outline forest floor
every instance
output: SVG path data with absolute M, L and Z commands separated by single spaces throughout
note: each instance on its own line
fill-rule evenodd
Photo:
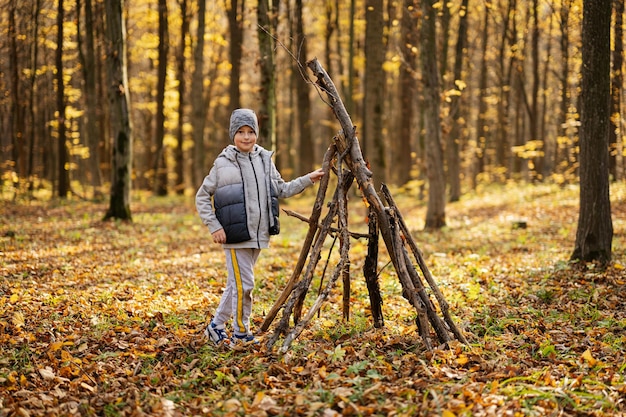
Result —
M 612 265 L 605 269 L 568 262 L 574 247 L 578 210 L 577 187 L 512 185 L 486 187 L 446 206 L 447 228 L 424 232 L 425 206 L 408 191 L 392 190 L 396 202 L 469 344 L 451 343 L 426 352 L 415 326 L 415 312 L 401 294 L 401 285 L 383 250 L 379 262 L 385 328 L 373 329 L 366 287 L 361 272 L 367 243 L 353 240 L 351 251 L 351 319 L 342 321 L 342 288 L 339 282 L 327 303 L 285 354 L 262 347 L 225 351 L 204 340 L 201 334 L 217 304 L 225 281 L 224 256 L 194 212 L 193 197 L 153 198 L 136 194 L 132 205 L 133 223 L 101 222 L 107 204 L 75 200 L 0 202 L 0 416 L 86 415 L 125 416 L 156 415 L 279 416 L 626 416 L 626 184 L 613 184 L 611 191 L 614 233 Z M 282 214 L 282 234 L 273 238 L 271 249 L 263 252 L 257 265 L 253 328 L 257 329 L 294 269 L 308 225 Z M 350 197 L 350 230 L 366 232 L 365 210 L 359 196 Z M 309 216 L 314 193 L 285 200 L 282 206 Z M 313 283 L 307 305 L 317 296 L 320 271 Z M 264 343 L 277 321 L 260 338 Z M 513 227 L 520 220 L 526 221 L 527 228 Z M 328 271 L 339 249 L 333 248 Z

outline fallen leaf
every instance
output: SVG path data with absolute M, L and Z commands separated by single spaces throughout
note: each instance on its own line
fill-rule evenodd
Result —
M 593 356 L 590 350 L 588 348 L 581 356 L 581 357 L 590 367 L 594 367 L 597 363 L 597 361 Z
M 44 380 L 54 380 L 56 376 L 52 369 L 49 367 L 45 367 L 47 368 L 38 369 L 38 371 Z

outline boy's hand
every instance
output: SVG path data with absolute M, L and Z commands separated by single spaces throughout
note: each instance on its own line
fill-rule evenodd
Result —
M 313 183 L 315 183 L 321 179 L 325 174 L 323 170 L 322 172 L 322 169 L 318 169 L 308 174 L 309 177 Z
M 223 228 L 218 230 L 212 233 L 213 242 L 221 244 L 226 243 L 226 235 Z

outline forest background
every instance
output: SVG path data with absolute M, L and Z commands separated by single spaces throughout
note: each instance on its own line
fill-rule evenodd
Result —
M 426 186 L 425 153 L 432 138 L 425 134 L 430 97 L 425 94 L 424 74 L 435 72 L 440 125 L 435 138 L 448 184 L 433 184 L 452 201 L 481 182 L 516 180 L 564 183 L 577 181 L 580 111 L 582 2 L 578 0 L 520 2 L 515 0 L 432 2 L 436 27 L 430 36 L 421 6 L 411 1 L 366 1 L 207 2 L 162 0 L 129 2 L 125 7 L 128 86 L 131 106 L 133 187 L 163 193 L 193 191 L 205 176 L 215 155 L 228 143 L 227 126 L 230 110 L 244 105 L 260 113 L 262 145 L 276 151 L 276 164 L 287 178 L 307 172 L 320 163 L 325 150 L 338 127 L 331 111 L 320 102 L 318 93 L 307 81 L 306 60 L 317 57 L 335 82 L 357 127 L 365 155 L 379 182 L 422 189 Z M 70 190 L 85 197 L 108 192 L 104 185 L 111 177 L 110 95 L 117 89 L 106 79 L 107 57 L 112 53 L 106 36 L 104 2 L 89 0 L 54 2 L 6 0 L 3 8 L 0 75 L 3 90 L 0 144 L 3 190 L 18 192 L 44 189 L 65 195 Z M 612 77 L 610 148 L 610 175 L 615 180 L 624 179 L 623 88 L 623 3 L 615 0 L 611 29 Z M 430 37 L 436 41 L 433 51 L 427 51 Z M 422 64 L 431 62 L 436 65 L 425 70 Z
M 582 1 L 463 0 L 458 2 L 373 1 L 135 1 L 5 0 L 2 8 L 0 82 L 3 87 L 0 148 L 3 209 L 2 240 L 2 355 L 0 367 L 4 411 L 20 414 L 44 412 L 126 414 L 152 408 L 153 414 L 196 413 L 324 413 L 485 414 L 500 412 L 582 414 L 623 412 L 624 373 L 623 238 L 624 119 L 623 104 L 623 1 L 612 1 L 608 159 L 615 224 L 615 260 L 604 269 L 551 263 L 551 255 L 567 253 L 577 206 L 571 196 L 578 186 L 583 73 Z M 294 355 L 278 359 L 270 355 L 219 355 L 196 337 L 205 321 L 199 314 L 215 302 L 220 255 L 197 241 L 198 226 L 191 226 L 189 201 L 217 153 L 228 143 L 227 120 L 233 107 L 254 107 L 261 119 L 261 145 L 276 151 L 276 163 L 285 177 L 291 178 L 317 166 L 338 128 L 333 115 L 306 77 L 305 61 L 317 56 L 335 80 L 354 122 L 376 182 L 391 184 L 410 214 L 413 230 L 430 224 L 416 221 L 427 193 L 446 197 L 452 217 L 431 224 L 444 232 L 425 231 L 421 237 L 437 276 L 447 276 L 446 286 L 473 345 L 425 354 L 414 340 L 415 326 L 405 317 L 387 333 L 364 331 L 366 319 L 353 328 L 325 319 L 306 336 L 317 341 L 315 352 L 297 344 Z M 115 166 L 114 97 L 126 96 L 132 149 L 131 173 L 139 226 L 97 223 Z M 120 6 L 125 28 L 124 53 L 111 49 L 107 7 Z M 503 229 L 526 208 L 542 234 Z M 270 256 L 263 271 L 280 271 L 297 250 L 283 240 L 283 260 Z M 111 83 L 107 73 L 111 61 L 127 57 L 124 85 Z M 433 149 L 440 151 L 438 166 L 446 182 L 431 182 L 427 167 Z M 168 274 L 190 278 L 182 293 L 173 288 L 158 292 Z M 181 249 L 174 261 L 152 245 L 178 233 L 182 237 L 163 246 Z M 479 199 L 488 187 L 495 191 L 497 205 Z M 473 245 L 477 233 L 503 244 Z M 303 238 L 290 226 L 284 239 L 298 242 Z M 284 283 L 277 277 L 266 284 L 275 290 Z M 404 311 L 393 300 L 391 310 Z M 68 206 L 62 200 L 76 196 Z

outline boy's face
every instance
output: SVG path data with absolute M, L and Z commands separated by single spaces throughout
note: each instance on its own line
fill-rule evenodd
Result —
M 255 145 L 257 140 L 257 136 L 252 128 L 248 126 L 243 126 L 237 130 L 234 136 L 234 143 L 238 150 L 242 152 L 251 152 Z

